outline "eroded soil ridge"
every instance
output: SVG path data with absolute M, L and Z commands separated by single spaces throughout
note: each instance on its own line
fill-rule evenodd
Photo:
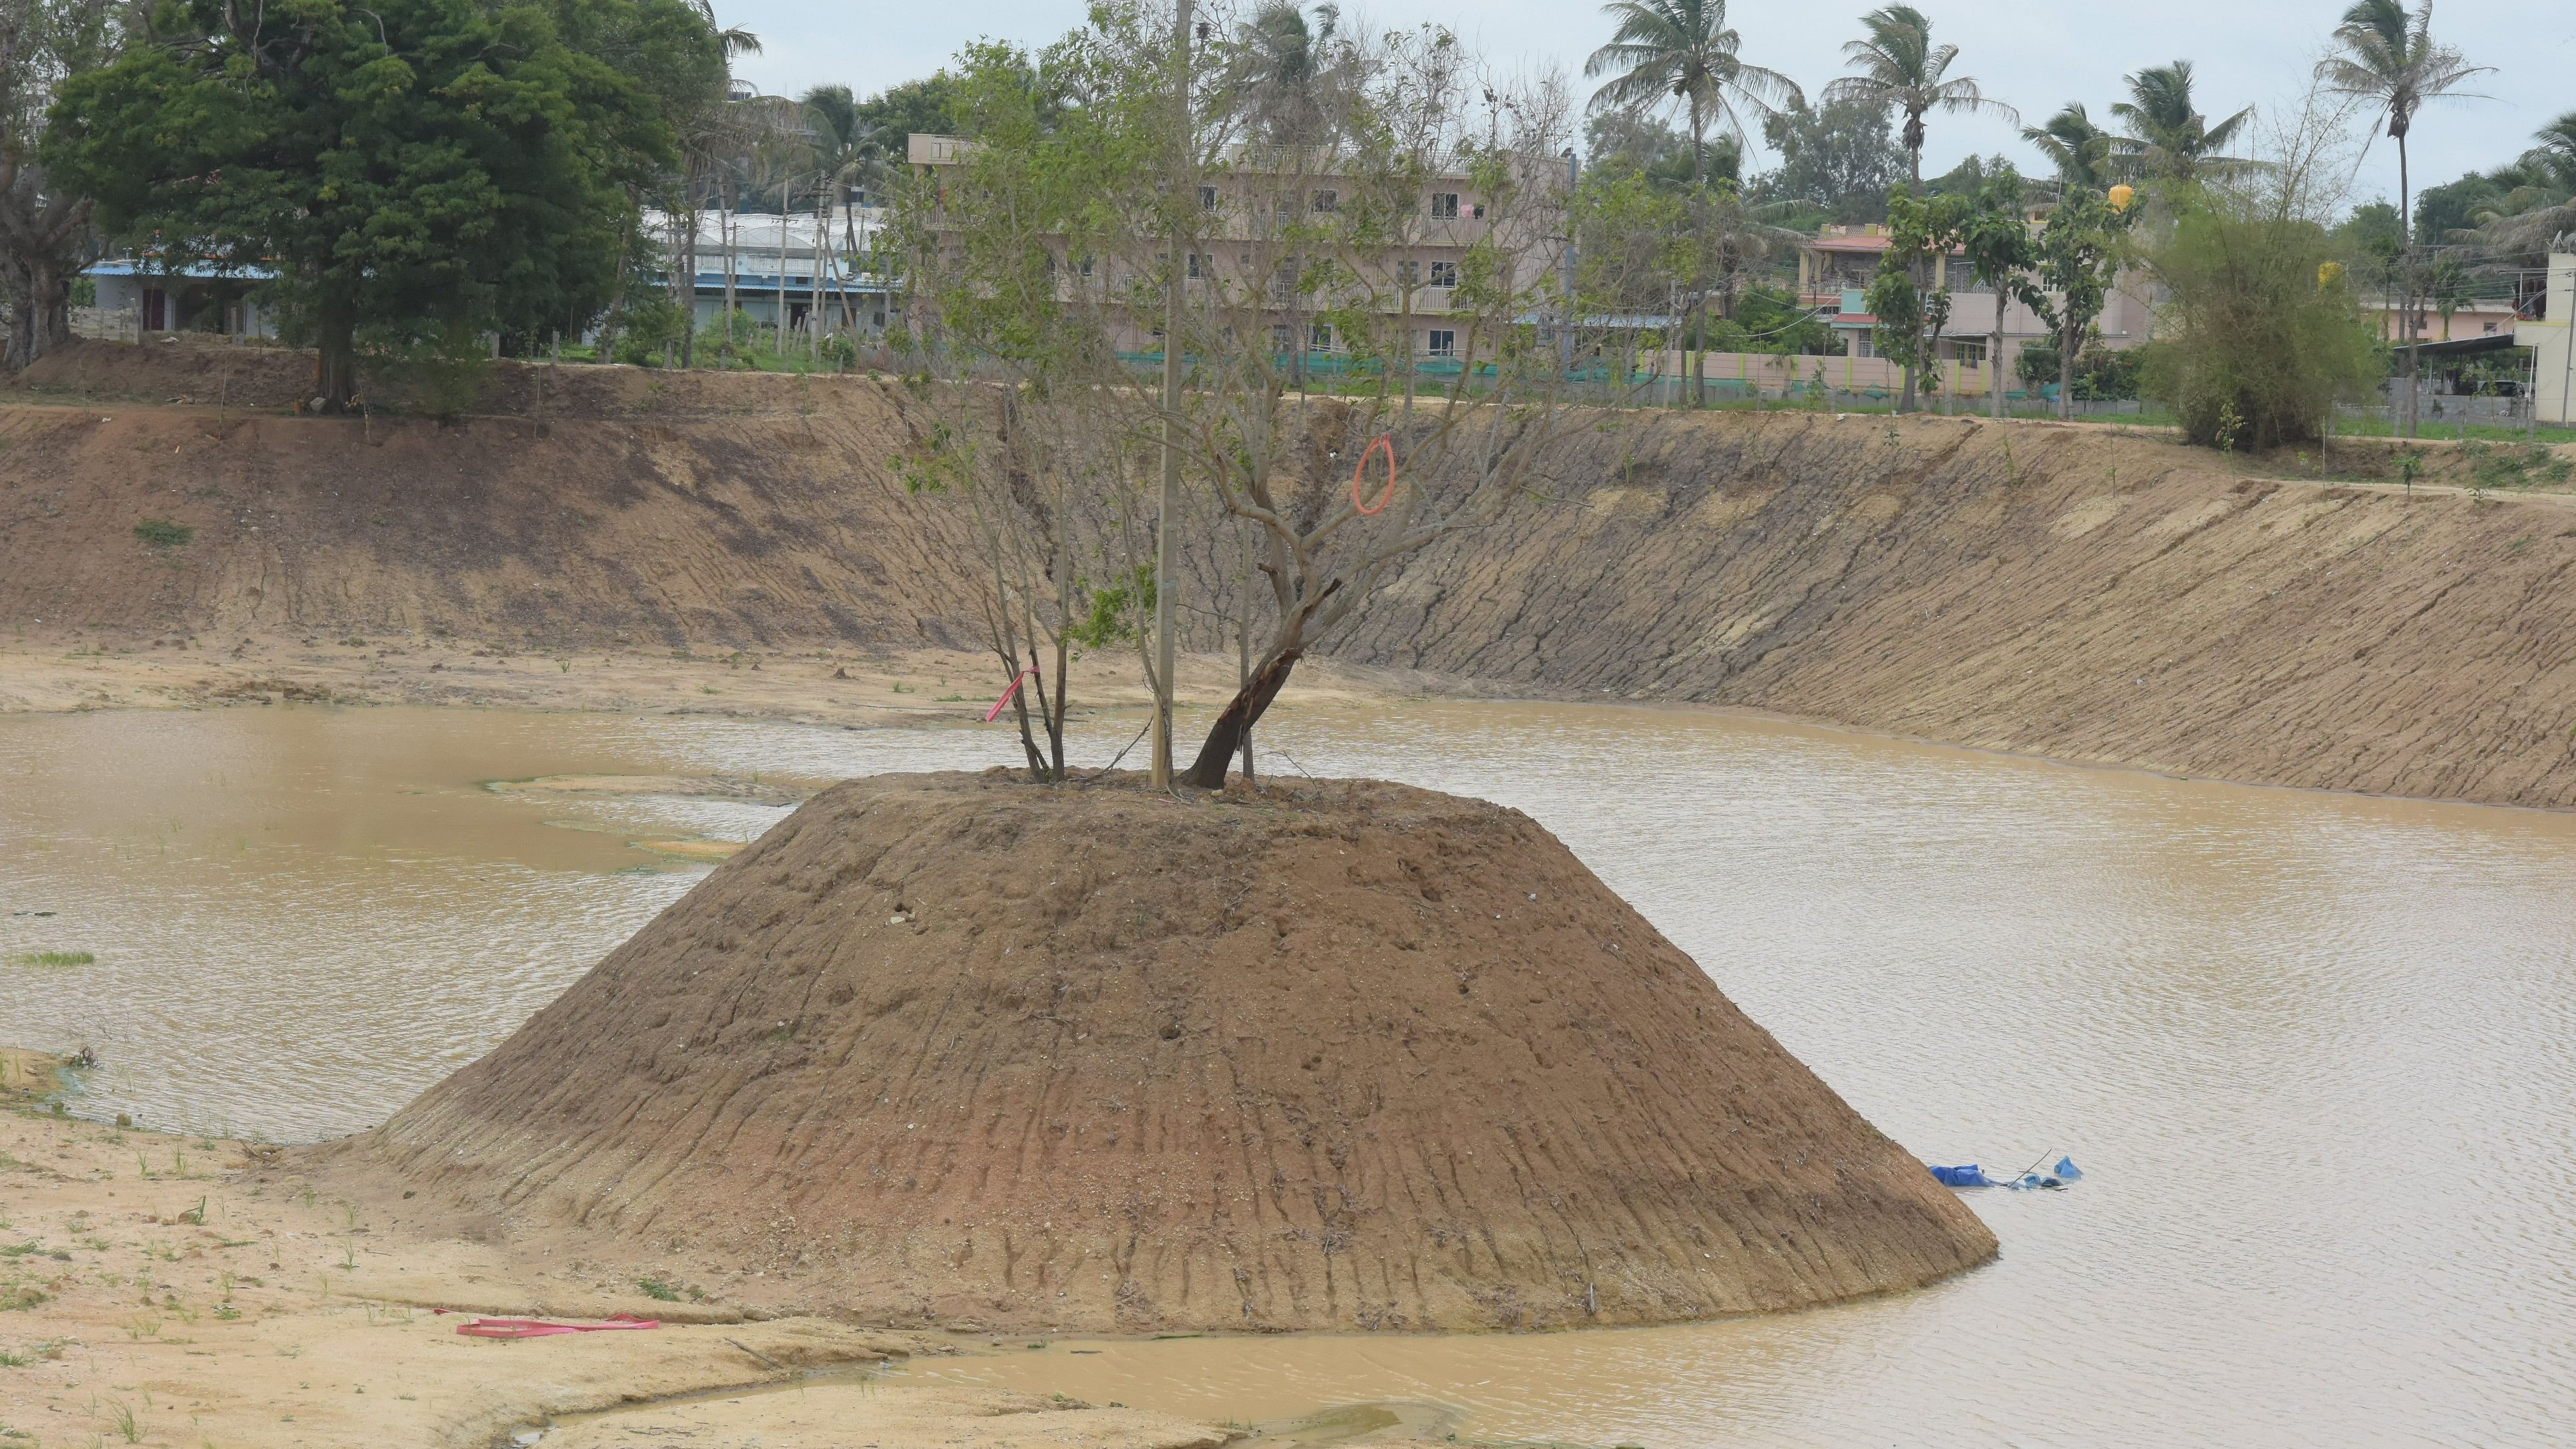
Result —
M 581 1252 L 720 1289 L 729 1299 L 911 1322 L 1085 1330 L 1506 1328 L 1659 1322 L 1794 1307 L 1918 1285 L 1984 1261 L 1996 1240 L 1968 1211 L 1729 1001 L 1695 964 L 1525 815 L 1485 803 L 1377 782 L 1322 782 L 1185 803 L 1120 781 L 1075 788 L 1034 787 L 993 774 L 870 777 L 821 794 L 656 919 L 495 1050 L 366 1135 L 313 1151 L 326 1177 L 429 1230 L 444 1223 L 535 1251 Z

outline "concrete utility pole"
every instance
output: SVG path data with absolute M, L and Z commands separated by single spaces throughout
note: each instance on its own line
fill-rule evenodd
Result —
M 1152 727 L 1152 785 L 1167 790 L 1173 782 L 1173 739 L 1176 657 L 1174 594 L 1174 526 L 1180 507 L 1180 323 L 1183 308 L 1189 236 L 1186 226 L 1175 228 L 1172 254 L 1168 257 L 1166 313 L 1163 340 L 1163 405 L 1161 502 L 1157 524 L 1155 578 L 1156 701 Z M 1176 210 L 1197 199 L 1194 189 L 1185 188 L 1191 144 L 1190 96 L 1192 0 L 1176 0 L 1172 193 Z

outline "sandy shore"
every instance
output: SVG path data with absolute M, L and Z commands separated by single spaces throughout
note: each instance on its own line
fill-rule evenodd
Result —
M 622 650 L 525 651 L 448 638 L 222 639 L 177 633 L 123 646 L 23 631 L 0 642 L 0 713 L 125 709 L 187 709 L 295 703 L 456 706 L 567 711 L 710 715 L 848 725 L 902 725 L 979 720 L 1005 682 L 991 656 L 946 650 L 705 652 Z M 1307 661 L 1295 676 L 1300 700 L 1378 699 L 1436 692 L 1444 682 L 1393 671 Z M 1121 657 L 1076 666 L 1074 710 L 1143 710 L 1151 702 L 1132 659 Z M 1217 707 L 1235 689 L 1234 661 L 1208 655 L 1184 660 L 1180 696 L 1185 707 Z
M 668 1445 L 1000 1449 L 1213 1449 L 1230 1431 L 1159 1415 L 1034 1395 L 883 1384 L 863 1376 L 868 1366 L 959 1349 L 953 1338 L 867 1329 L 814 1318 L 753 1319 L 721 1301 L 661 1303 L 575 1259 L 529 1271 L 472 1242 L 405 1239 L 341 1201 L 253 1180 L 267 1149 L 242 1142 L 128 1130 L 50 1115 L 21 1089 L 0 1119 L 0 1445 L 421 1446 L 462 1449 L 518 1443 L 535 1431 L 548 1446 Z M 506 1342 L 458 1335 L 456 1328 L 476 1313 L 597 1320 L 619 1311 L 661 1319 L 663 1328 Z M 12 1053 L 0 1074 L 25 1081 L 28 1054 Z

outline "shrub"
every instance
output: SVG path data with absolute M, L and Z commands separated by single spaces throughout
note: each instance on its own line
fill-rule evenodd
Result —
M 187 544 L 193 537 L 193 528 L 164 519 L 147 519 L 134 526 L 133 533 L 148 546 L 154 548 L 172 548 Z
M 2188 441 L 2204 446 L 2259 450 L 2318 440 L 2336 401 L 2365 398 L 2386 374 L 2383 352 L 2336 261 L 2337 247 L 2327 231 L 2313 222 L 2200 199 L 2181 206 L 2166 237 L 2148 253 L 2150 266 L 2171 297 L 2160 318 L 2160 339 L 2145 358 L 2144 392 L 2174 409 Z
M 2139 398 L 2145 360 L 2144 350 L 2114 350 L 2100 343 L 2098 337 L 2089 339 L 2078 355 L 2072 376 L 2072 396 L 2079 401 L 2130 400 Z M 2059 350 L 2053 338 L 2030 341 L 2016 357 L 2016 372 L 2026 386 L 2036 389 L 2055 385 L 2059 379 Z

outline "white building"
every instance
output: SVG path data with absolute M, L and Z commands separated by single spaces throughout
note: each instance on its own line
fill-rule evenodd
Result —
M 701 328 L 715 325 L 723 310 L 729 276 L 737 309 L 762 327 L 776 328 L 783 309 L 790 334 L 805 333 L 818 317 L 826 333 L 881 335 L 894 309 L 895 285 L 864 270 L 866 257 L 884 220 L 881 208 L 844 205 L 827 214 L 788 215 L 703 211 L 697 214 L 694 280 L 696 321 Z M 644 221 L 674 267 L 668 279 L 676 298 L 679 290 L 678 266 L 686 260 L 689 225 L 686 215 L 647 211 Z
M 2534 348 L 2536 368 L 2535 383 L 2536 417 L 2543 422 L 2567 423 L 2576 420 L 2576 254 L 2554 253 L 2549 257 L 2544 317 L 2520 320 L 2515 326 L 2515 341 Z
M 186 331 L 274 338 L 274 315 L 257 300 L 256 289 L 272 277 L 265 268 L 227 274 L 199 264 L 166 272 L 130 258 L 111 258 L 88 267 L 83 274 L 94 284 L 93 322 L 121 336 Z

